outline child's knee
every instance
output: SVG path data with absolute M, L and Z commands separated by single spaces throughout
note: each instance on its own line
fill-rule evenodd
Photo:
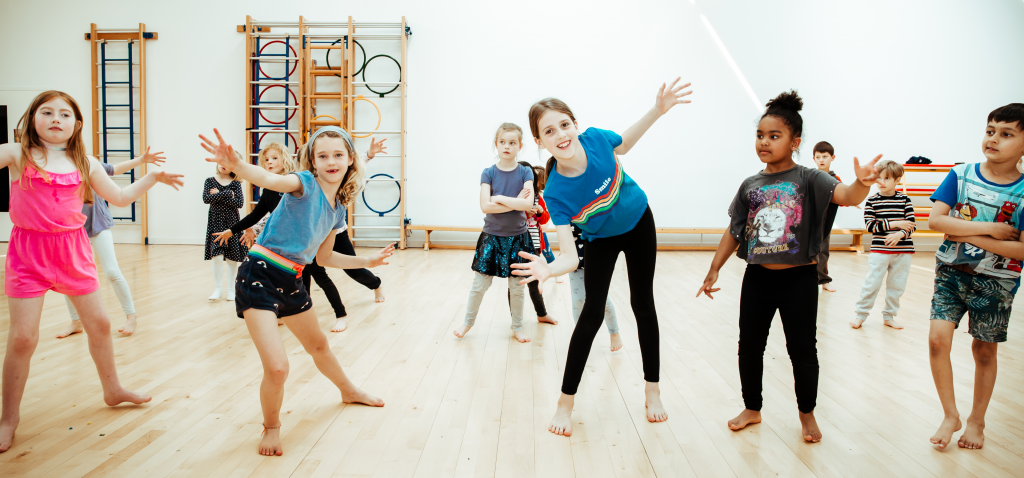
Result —
M 289 373 L 289 365 L 287 361 L 272 363 L 265 369 L 265 375 L 267 380 L 276 385 L 282 386 L 286 380 Z
M 13 353 L 17 356 L 28 356 L 32 355 L 37 345 L 39 336 L 37 332 L 25 332 L 12 335 L 10 339 L 10 345 Z
M 330 353 L 330 345 L 325 335 L 321 333 L 319 337 L 313 340 L 309 345 L 307 352 L 311 355 L 317 355 L 326 353 Z
M 977 365 L 983 367 L 993 365 L 996 361 L 998 348 L 998 344 L 974 339 L 972 343 L 972 351 Z

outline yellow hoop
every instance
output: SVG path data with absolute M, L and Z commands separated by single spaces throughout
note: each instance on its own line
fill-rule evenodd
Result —
M 377 112 L 378 116 L 378 122 L 374 130 L 374 131 L 378 130 L 381 123 L 381 113 L 378 106 L 370 100 L 365 98 L 360 94 L 354 101 L 365 101 L 373 105 Z M 373 133 L 367 133 L 369 134 L 360 135 L 352 134 L 353 137 L 358 138 L 364 138 L 369 137 L 373 135 Z

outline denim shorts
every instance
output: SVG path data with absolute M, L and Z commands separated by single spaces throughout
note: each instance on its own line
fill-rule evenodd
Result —
M 932 320 L 943 320 L 952 322 L 958 326 L 965 313 L 969 316 L 969 334 L 977 340 L 993 343 L 1005 342 L 1007 338 L 1007 330 L 1014 294 L 1001 285 L 998 279 L 982 274 L 974 275 L 956 270 L 944 265 L 937 267 L 930 315 Z

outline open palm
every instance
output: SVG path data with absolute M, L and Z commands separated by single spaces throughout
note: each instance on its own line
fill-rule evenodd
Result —
M 686 90 L 692 83 L 687 83 L 676 87 L 681 78 L 677 77 L 670 85 L 663 84 L 659 90 L 656 99 L 656 107 L 661 114 L 665 114 L 674 106 L 678 104 L 689 103 L 691 102 L 682 98 L 692 94 L 692 90 Z
M 242 162 L 238 157 L 230 144 L 225 141 L 219 132 L 215 127 L 214 131 L 217 141 L 216 143 L 202 135 L 198 135 L 202 141 L 201 146 L 215 156 L 212 158 L 206 158 L 206 162 L 214 162 L 228 170 L 231 171 L 240 166 Z
M 150 147 L 147 147 L 145 153 L 141 158 L 144 163 L 148 163 L 158 165 L 164 163 L 166 158 L 163 156 L 164 152 L 150 153 Z
M 877 162 L 882 158 L 882 155 L 878 155 L 872 160 L 862 166 L 856 157 L 853 158 L 854 164 L 854 171 L 859 181 L 866 186 L 870 186 L 877 181 L 879 173 L 876 166 Z

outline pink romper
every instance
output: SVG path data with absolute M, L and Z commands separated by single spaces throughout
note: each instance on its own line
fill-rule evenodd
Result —
M 48 289 L 66 295 L 83 295 L 96 291 L 99 287 L 91 245 L 84 227 L 86 217 L 82 212 L 83 201 L 80 191 L 81 178 L 78 171 L 64 174 L 48 173 L 50 181 L 46 181 L 35 169 L 25 168 L 23 181 L 12 181 L 10 185 L 10 217 L 14 225 L 10 238 L 5 270 L 5 292 L 8 297 L 25 298 L 43 296 Z

